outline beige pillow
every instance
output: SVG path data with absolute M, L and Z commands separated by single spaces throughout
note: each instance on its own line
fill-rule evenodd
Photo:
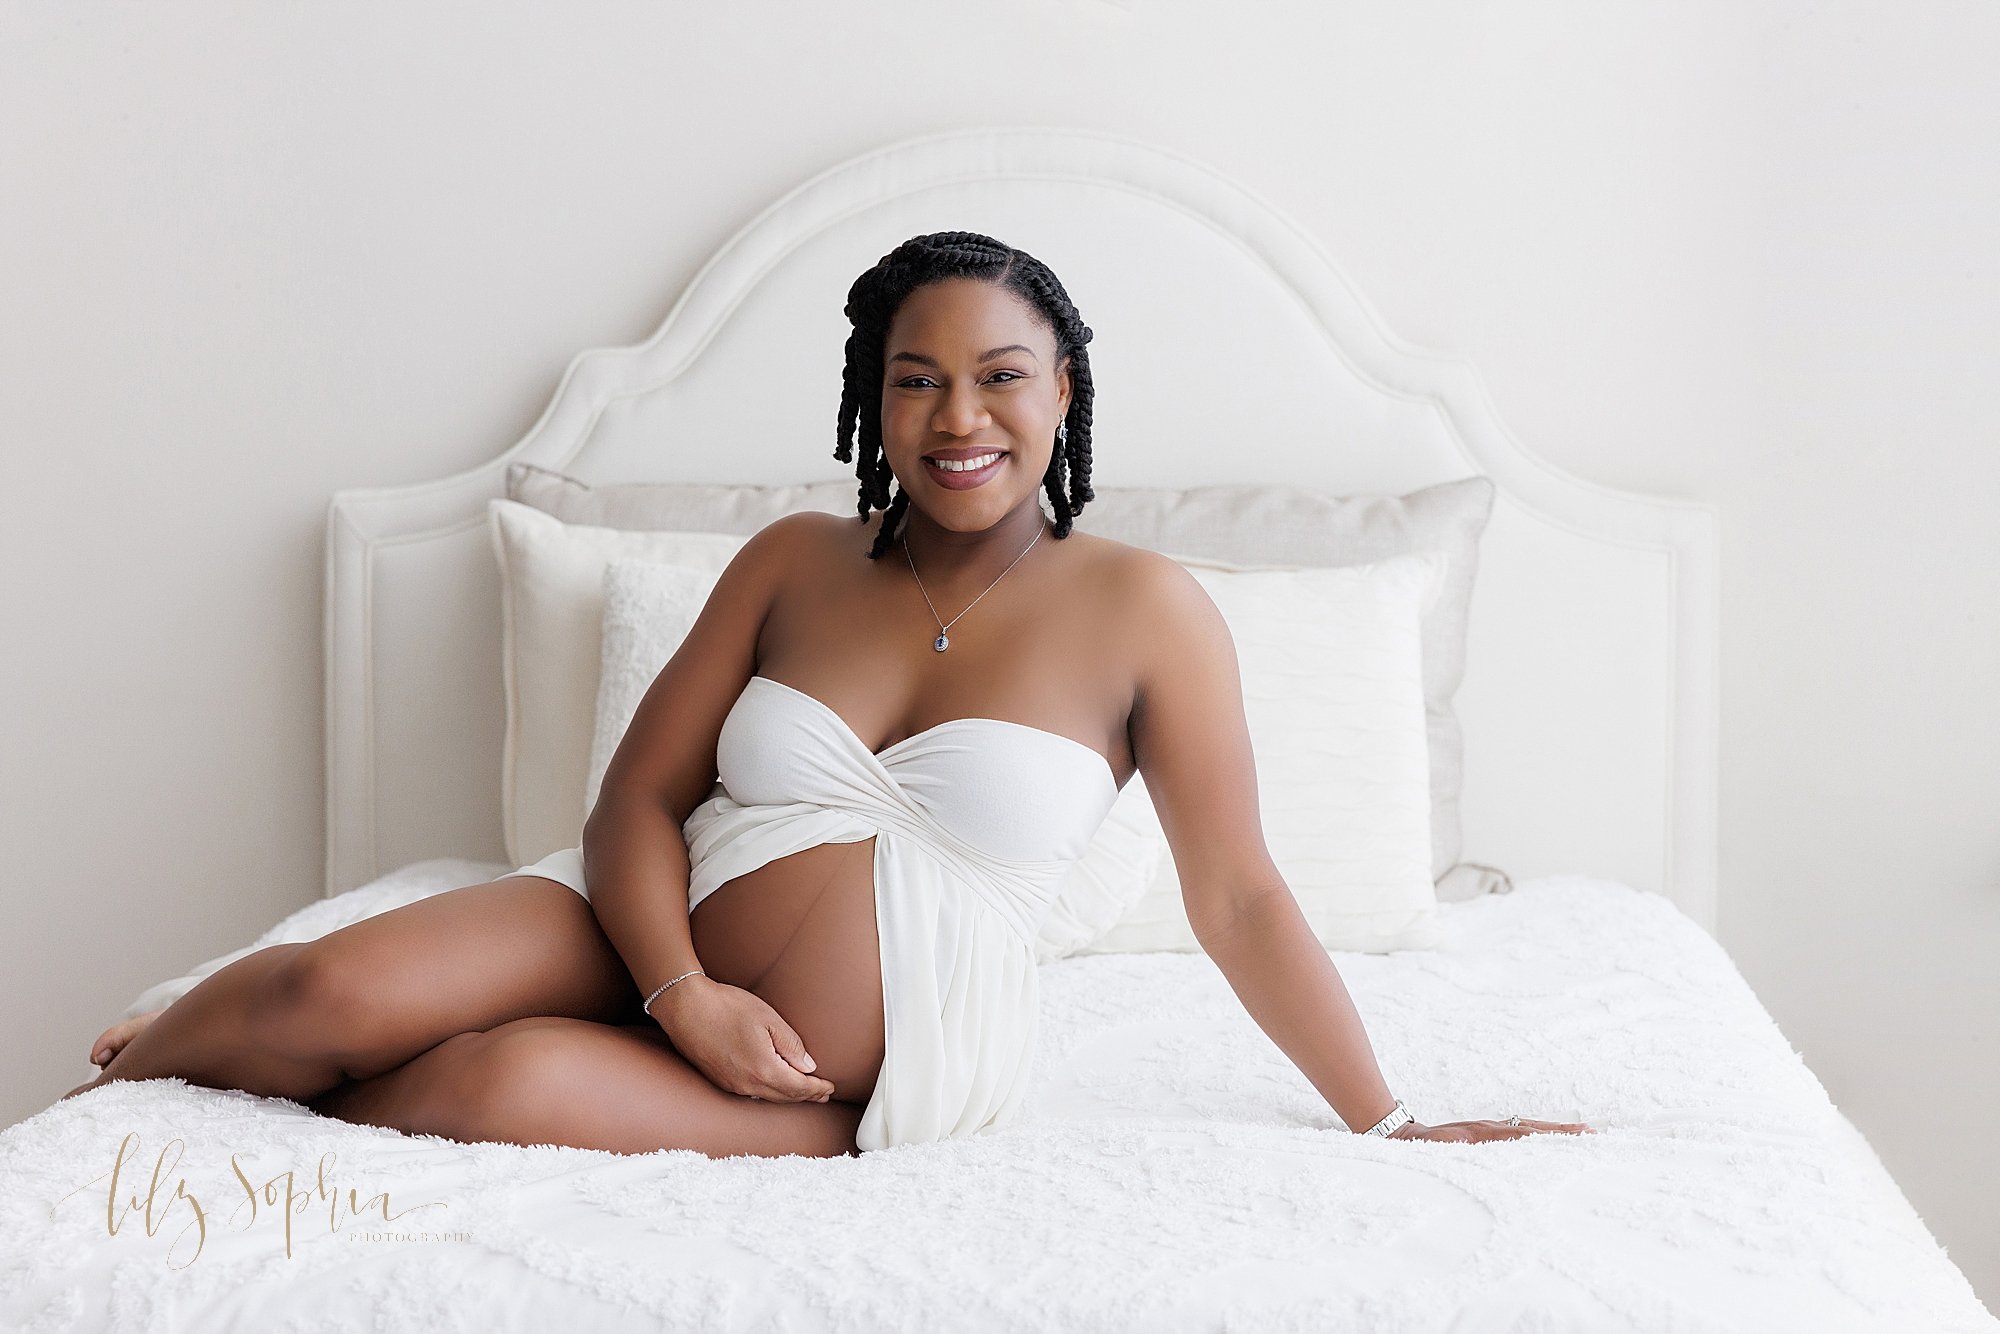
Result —
M 593 802 L 610 758 L 661 666 L 679 649 L 716 582 L 716 571 L 635 559 L 613 559 L 603 576 L 603 636 L 586 808 Z M 1072 954 L 1111 929 L 1147 889 L 1165 855 L 1165 843 L 1150 807 L 1124 803 L 1106 818 L 1060 888 L 1038 931 L 1037 956 L 1044 961 Z
M 1431 792 L 1422 669 L 1421 625 L 1442 590 L 1448 557 L 1433 550 L 1343 568 L 1246 568 L 1176 556 L 1208 592 L 1229 627 L 1238 659 L 1266 846 L 1317 937 L 1330 948 L 1374 952 L 1433 947 L 1437 942 L 1436 899 L 1431 876 Z M 1181 882 L 1169 857 L 1136 905 L 1082 953 L 1200 949 L 1185 912 Z M 1158 824 L 1137 778 L 1119 798 L 1145 804 L 1144 818 Z
M 1431 806 L 1431 873 L 1442 898 L 1466 898 L 1505 878 L 1490 869 L 1461 862 L 1462 733 L 1451 702 L 1464 673 L 1467 625 L 1480 541 L 1497 493 L 1491 479 L 1475 475 L 1422 488 L 1402 496 L 1337 495 L 1291 486 L 1216 485 L 1187 488 L 1096 487 L 1096 497 L 1076 522 L 1080 529 L 1153 550 L 1242 566 L 1346 567 L 1419 551 L 1442 550 L 1449 562 L 1435 603 L 1423 618 L 1423 669 Z M 594 486 L 533 464 L 515 463 L 507 471 L 508 495 L 567 521 L 641 530 L 674 529 L 750 533 L 795 508 L 854 515 L 857 482 L 850 480 L 777 486 L 658 482 Z
M 854 518 L 858 481 L 787 484 L 631 483 L 593 486 L 564 474 L 526 463 L 512 463 L 507 470 L 508 498 L 536 507 L 568 523 L 644 531 L 724 532 L 750 536 L 783 515 L 802 510 L 818 510 Z

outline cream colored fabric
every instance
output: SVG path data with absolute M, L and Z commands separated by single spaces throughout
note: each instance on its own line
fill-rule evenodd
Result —
M 645 531 L 726 532 L 749 536 L 784 514 L 810 509 L 856 517 L 857 481 L 773 485 L 684 483 L 626 483 L 598 486 L 532 464 L 512 463 L 507 470 L 508 498 L 533 506 L 570 523 Z
M 603 628 L 598 691 L 587 791 L 592 804 L 610 758 L 660 667 L 679 649 L 715 582 L 716 571 L 639 559 L 615 559 L 606 566 L 603 579 Z M 1146 890 L 1166 856 L 1165 842 L 1148 805 L 1128 802 L 1096 827 L 1082 856 L 1071 866 L 1039 926 L 1035 952 L 1042 962 L 1072 953 L 1109 930 Z
M 1331 569 L 1246 569 L 1177 555 L 1208 593 L 1229 626 L 1238 659 L 1266 846 L 1317 937 L 1330 948 L 1376 952 L 1436 945 L 1436 900 L 1431 875 L 1431 804 L 1420 629 L 1443 589 L 1448 557 L 1433 550 L 1366 565 Z M 1200 949 L 1187 918 L 1177 867 L 1166 858 L 1145 893 L 1113 928 L 1081 953 Z M 1158 828 L 1148 795 L 1136 777 L 1117 803 L 1143 807 L 1134 819 Z

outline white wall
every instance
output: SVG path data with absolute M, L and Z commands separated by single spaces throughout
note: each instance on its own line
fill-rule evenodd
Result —
M 15 1017 L 0 1110 L 12 1122 L 89 1076 L 85 1045 L 137 990 L 237 945 L 317 894 L 322 851 L 320 592 L 323 506 L 335 488 L 428 480 L 492 457 L 527 429 L 576 350 L 644 337 L 712 247 L 803 176 L 888 140 L 961 125 L 1032 122 L 1106 128 L 1218 165 L 1309 227 L 1405 339 L 1477 363 L 1514 433 L 1557 466 L 1610 485 L 1717 502 L 1724 536 L 1722 942 L 1989 1303 L 2000 1307 L 1996 1028 L 2000 1005 L 2000 690 L 2000 346 L 1998 10 L 1966 0 L 1914 8 L 1832 3 L 1510 6 L 1058 0 L 965 7 L 883 2 L 866 21 L 827 21 L 827 6 L 347 4 L 311 10 L 194 0 L 171 7 L 21 3 L 0 10 L 0 424 L 16 479 L 0 501 L 0 847 L 0 1003 Z

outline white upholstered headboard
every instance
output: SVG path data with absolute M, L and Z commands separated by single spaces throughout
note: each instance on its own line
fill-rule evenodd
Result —
M 502 701 L 498 573 L 484 526 L 510 461 L 530 462 L 592 481 L 794 482 L 851 479 L 851 466 L 833 460 L 848 285 L 910 235 L 953 228 L 989 233 L 1048 262 L 1093 330 L 1095 483 L 1100 487 L 1286 483 L 1341 493 L 1397 493 L 1479 472 L 1498 487 L 1474 591 L 1465 681 L 1457 697 L 1464 735 L 1463 856 L 1521 877 L 1573 870 L 1663 893 L 1713 931 L 1717 832 L 1717 537 L 1712 507 L 1621 492 L 1558 472 L 1523 449 L 1500 424 L 1473 369 L 1399 343 L 1312 240 L 1269 206 L 1208 168 L 1150 146 L 1095 133 L 1009 127 L 906 140 L 831 168 L 772 204 L 711 257 L 645 343 L 578 354 L 538 423 L 512 447 L 472 471 L 413 486 L 339 491 L 330 504 L 326 604 L 328 839 L 326 893 L 339 893 L 413 861 L 444 855 L 506 861 L 501 831 Z

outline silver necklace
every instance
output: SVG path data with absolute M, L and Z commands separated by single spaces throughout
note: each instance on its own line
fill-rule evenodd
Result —
M 948 630 L 950 625 L 960 619 L 1016 565 L 1039 540 L 1042 534 L 1042 525 L 1038 524 L 1036 536 L 995 580 L 950 622 L 944 622 L 938 615 L 935 608 L 923 586 L 915 568 L 906 537 L 903 542 L 906 557 L 920 590 L 933 613 L 934 619 L 939 619 L 939 633 L 933 642 L 934 651 L 942 652 L 949 648 Z

